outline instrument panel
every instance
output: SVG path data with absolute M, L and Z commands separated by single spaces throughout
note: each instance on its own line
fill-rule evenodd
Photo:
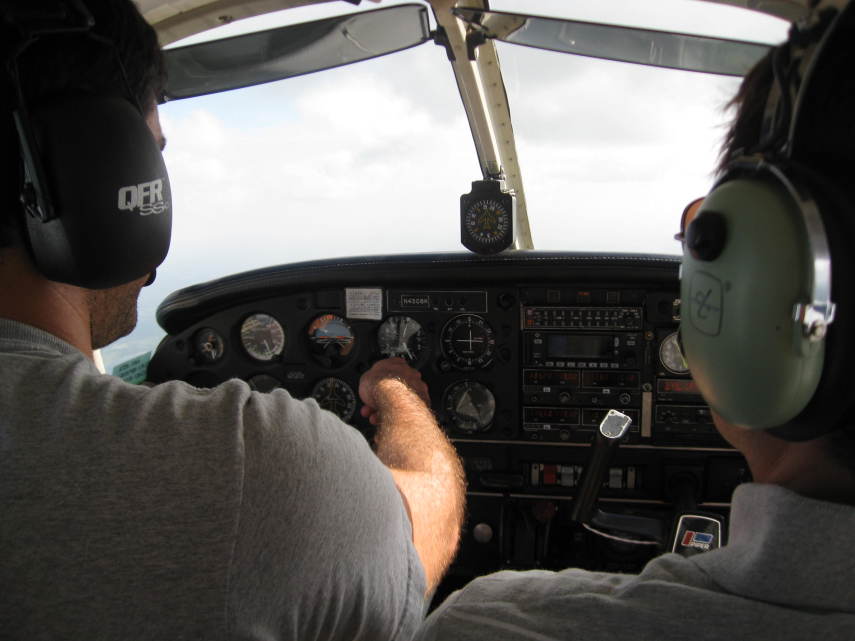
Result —
M 448 590 L 474 576 L 503 568 L 568 567 L 634 571 L 661 549 L 629 545 L 588 533 L 566 518 L 590 450 L 589 444 L 601 419 L 612 408 L 632 418 L 629 436 L 618 450 L 601 490 L 600 504 L 615 512 L 658 519 L 666 531 L 677 510 L 688 500 L 703 510 L 726 514 L 731 491 L 749 475 L 744 460 L 719 437 L 680 352 L 677 261 L 666 257 L 527 253 L 517 256 L 477 257 L 467 254 L 370 257 L 289 265 L 236 276 L 175 292 L 158 309 L 158 321 L 170 334 L 159 346 L 148 368 L 151 382 L 178 379 L 206 388 L 237 376 L 262 393 L 282 386 L 297 398 L 310 397 L 371 438 L 372 426 L 359 414 L 358 379 L 377 359 L 399 355 L 419 369 L 430 390 L 433 409 L 464 461 L 468 482 L 468 519 L 458 558 L 446 582 Z

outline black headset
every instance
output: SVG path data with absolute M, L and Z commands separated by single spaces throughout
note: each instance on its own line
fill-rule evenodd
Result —
M 855 347 L 855 261 L 849 257 L 855 233 L 855 210 L 838 177 L 810 170 L 826 152 L 815 140 L 817 131 L 830 132 L 844 123 L 828 116 L 826 106 L 840 96 L 835 91 L 843 73 L 851 73 L 855 48 L 855 8 L 851 1 L 842 10 L 826 9 L 813 12 L 804 22 L 793 26 L 787 43 L 773 51 L 772 62 L 774 81 L 764 111 L 761 135 L 756 145 L 731 160 L 686 231 L 681 277 L 682 322 L 681 338 L 691 372 L 709 405 L 728 422 L 749 429 L 765 429 L 787 440 L 807 440 L 852 423 L 848 415 L 853 403 Z M 824 144 L 834 140 L 833 135 L 823 135 Z
M 159 146 L 145 120 L 145 111 L 131 92 L 119 54 L 112 42 L 93 31 L 95 19 L 81 0 L 41 1 L 5 3 L 0 7 L 0 20 L 15 37 L 5 61 L 11 99 L 11 116 L 19 147 L 21 212 L 24 240 L 38 270 L 48 279 L 91 289 L 101 289 L 124 284 L 153 273 L 166 256 L 171 238 L 172 206 L 169 179 Z M 18 61 L 33 44 L 49 40 L 58 47 L 73 37 L 85 37 L 103 44 L 106 55 L 114 56 L 124 81 L 123 95 L 93 95 L 74 91 L 29 105 L 21 87 Z

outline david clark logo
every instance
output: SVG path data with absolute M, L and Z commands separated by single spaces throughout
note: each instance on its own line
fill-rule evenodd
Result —
M 163 199 L 163 179 L 158 179 L 153 181 L 123 187 L 118 190 L 118 207 L 120 211 L 131 211 L 138 210 L 141 216 L 147 216 L 153 214 L 161 214 L 169 208 L 169 202 Z
M 715 538 L 713 534 L 709 533 L 687 530 L 684 534 L 681 544 L 684 547 L 689 547 L 705 551 L 710 549 Z

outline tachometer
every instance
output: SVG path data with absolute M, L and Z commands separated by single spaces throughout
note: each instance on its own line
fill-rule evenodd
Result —
M 330 411 L 335 414 L 343 421 L 347 422 L 353 416 L 356 406 L 356 396 L 354 390 L 345 381 L 332 377 L 319 380 L 312 390 L 311 395 L 323 409 Z
M 308 337 L 312 350 L 321 362 L 328 367 L 338 366 L 347 360 L 353 353 L 356 343 L 356 338 L 349 323 L 340 317 L 332 314 L 326 314 L 313 319 L 308 328 Z
M 267 314 L 259 313 L 251 315 L 244 320 L 241 326 L 240 333 L 241 343 L 249 356 L 260 361 L 270 361 L 283 354 L 286 344 L 286 338 L 283 326 L 273 317 Z
M 660 361 L 665 369 L 674 374 L 685 374 L 689 372 L 689 368 L 681 349 L 679 342 L 677 333 L 676 332 L 667 336 L 660 345 L 659 352 Z
M 493 358 L 495 341 L 493 329 L 485 319 L 477 315 L 471 314 L 464 314 L 455 317 L 448 322 L 443 329 L 441 341 L 443 353 L 453 366 L 461 370 L 472 370 L 485 367 L 490 364 Z
M 389 317 L 379 326 L 377 336 L 381 354 L 388 357 L 402 357 L 412 364 L 418 361 L 423 354 L 427 345 L 425 333 L 420 324 L 411 317 L 399 315 Z
M 485 385 L 474 381 L 463 381 L 453 385 L 447 389 L 444 395 L 443 405 L 447 417 L 457 429 L 471 432 L 487 430 L 492 423 L 494 417 L 496 404 L 494 395 Z

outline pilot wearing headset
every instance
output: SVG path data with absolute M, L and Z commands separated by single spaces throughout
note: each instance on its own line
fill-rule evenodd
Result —
M 160 151 L 164 144 L 155 104 L 165 78 L 156 35 L 130 0 L 0 0 L 0 44 L 4 65 L 0 87 L 0 146 L 5 158 L 0 186 L 0 579 L 0 639 L 410 639 L 422 618 L 425 594 L 435 587 L 456 549 L 463 508 L 463 474 L 458 458 L 427 407 L 427 390 L 418 373 L 398 358 L 379 362 L 361 377 L 362 413 L 378 426 L 375 454 L 359 433 L 310 401 L 295 401 L 283 389 L 261 395 L 237 379 L 206 391 L 177 382 L 150 387 L 134 386 L 96 371 L 92 352 L 128 333 L 136 323 L 136 298 L 169 250 L 172 193 Z
M 855 360 L 855 182 L 855 5 L 837 2 L 838 7 L 820 8 L 792 29 L 788 42 L 774 49 L 745 79 L 732 104 L 738 112 L 724 146 L 721 176 L 685 231 L 681 274 L 682 344 L 693 376 L 713 412 L 716 427 L 747 459 L 755 482 L 739 486 L 733 495 L 729 543 L 724 547 L 688 557 L 668 553 L 651 561 L 638 576 L 577 570 L 504 572 L 480 578 L 452 595 L 429 616 L 419 639 L 490 640 L 710 639 L 841 640 L 855 638 L 855 557 L 849 543 L 855 527 L 855 425 L 852 364 Z

